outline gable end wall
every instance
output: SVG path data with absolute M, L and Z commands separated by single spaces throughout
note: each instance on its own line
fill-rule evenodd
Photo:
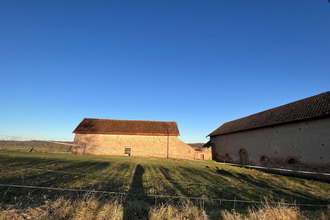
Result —
M 178 136 L 155 136 L 133 135 L 117 135 L 95 134 L 81 134 L 77 133 L 75 137 L 74 143 L 75 145 L 72 151 L 73 153 L 82 154 L 107 155 L 124 155 L 125 146 L 131 146 L 131 156 L 156 157 L 160 157 L 167 158 L 167 148 L 169 148 L 169 158 L 195 159 L 196 153 L 193 148 L 183 142 L 176 137 Z M 207 158 L 211 157 L 210 151 Z

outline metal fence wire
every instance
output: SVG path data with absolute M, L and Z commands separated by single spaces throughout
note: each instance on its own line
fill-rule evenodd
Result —
M 57 153 L 70 152 L 74 144 L 69 142 L 63 142 L 47 140 L 37 140 L 16 136 L 0 135 L 0 150 L 7 151 L 34 152 L 46 152 Z M 0 188 L 20 188 L 30 190 L 39 190 L 76 192 L 111 195 L 123 197 L 128 195 L 127 191 L 120 192 L 116 191 L 67 188 L 39 186 L 19 184 L 0 183 Z M 198 200 L 205 201 L 228 202 L 252 204 L 260 204 L 264 201 L 250 200 L 246 200 L 222 198 L 188 197 L 190 196 L 153 194 L 146 194 L 132 193 L 130 192 L 131 195 L 148 197 L 152 198 L 181 199 Z M 187 181 L 181 181 L 166 179 L 162 176 L 157 176 L 153 175 L 152 177 L 143 176 L 143 181 L 148 185 L 157 182 L 186 185 L 188 190 L 192 187 L 215 187 L 219 186 L 216 184 Z M 16 168 L 12 168 L 0 165 L 0 172 L 26 172 L 24 173 L 39 171 L 49 173 L 57 173 L 77 175 L 81 175 L 81 172 L 77 172 L 61 170 L 54 170 L 42 167 L 38 168 L 34 167 L 27 167 L 18 169 Z M 329 204 L 322 205 L 318 204 L 286 203 L 281 202 L 281 204 L 292 206 L 319 207 L 327 207 Z M 122 175 L 116 179 L 121 179 L 121 182 L 128 185 L 132 178 L 130 175 Z M 101 174 L 83 173 L 84 176 L 88 175 L 92 176 L 103 175 Z M 257 168 L 268 169 L 264 167 L 248 166 L 243 166 L 249 168 Z M 286 169 L 268 168 L 271 170 L 276 170 L 291 171 Z M 316 173 L 320 175 L 330 176 L 328 173 Z M 301 171 L 297 171 L 305 174 L 314 172 Z M 236 164 L 221 163 L 227 165 L 236 166 Z M 270 204 L 278 204 L 278 202 L 267 202 Z M 235 188 L 235 186 L 228 186 L 227 188 Z M 253 187 L 246 187 L 246 189 L 253 189 Z

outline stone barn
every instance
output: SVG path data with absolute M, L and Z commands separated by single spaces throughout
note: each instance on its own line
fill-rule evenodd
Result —
M 248 165 L 253 165 L 276 168 L 284 168 L 296 170 L 303 170 L 330 173 L 330 91 L 271 109 L 239 119 L 225 123 L 208 135 L 210 139 L 206 146 L 212 146 L 213 159 L 217 161 Z
M 148 157 L 178 158 L 189 159 L 212 159 L 211 149 L 203 148 L 203 151 L 197 151 L 177 138 L 180 134 L 180 133 L 176 122 L 155 121 L 129 120 L 96 119 L 85 118 L 72 133 L 75 133 L 74 146 L 72 150 L 73 153 L 82 154 L 111 155 L 141 156 Z

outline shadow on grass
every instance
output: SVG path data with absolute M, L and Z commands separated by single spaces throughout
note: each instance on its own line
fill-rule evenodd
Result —
M 235 177 L 232 173 L 225 170 L 220 169 L 222 170 L 218 169 L 217 168 L 216 173 L 217 173 L 223 176 L 226 176 L 231 178 Z
M 101 161 L 81 161 L 57 159 L 22 157 L 13 158 L 0 157 L 0 165 L 8 163 L 8 167 L 6 171 L 0 171 L 0 183 L 5 184 L 43 187 L 66 188 L 88 190 L 100 190 L 123 191 L 124 182 L 124 178 L 119 178 L 118 171 L 122 173 L 131 169 L 129 165 L 121 164 L 118 166 L 109 162 Z M 22 188 L 9 187 L 5 186 L 0 186 L 0 202 L 1 206 L 16 205 L 23 207 L 21 208 L 38 206 L 46 200 L 54 200 L 60 196 L 67 198 L 82 198 L 86 192 L 78 192 L 40 189 Z M 104 181 L 110 179 L 113 181 Z
M 34 157 L 21 155 L 16 157 L 0 156 L 0 165 L 6 167 L 6 171 L 0 171 L 0 183 L 53 187 L 58 187 L 91 190 L 110 191 L 127 193 L 122 203 L 124 210 L 124 219 L 148 219 L 148 213 L 152 205 L 157 204 L 179 203 L 178 199 L 169 198 L 153 199 L 146 195 L 153 194 L 186 197 L 195 205 L 204 208 L 209 216 L 213 215 L 214 210 L 235 208 L 243 210 L 252 204 L 245 203 L 213 201 L 207 199 L 252 200 L 260 201 L 267 197 L 269 201 L 278 201 L 283 200 L 290 203 L 295 202 L 309 204 L 329 204 L 329 200 L 322 199 L 307 190 L 296 189 L 284 183 L 281 176 L 263 177 L 256 173 L 245 170 L 221 169 L 210 166 L 201 168 L 195 164 L 184 166 L 149 165 L 142 162 L 136 165 L 135 161 L 115 162 L 109 162 L 102 160 L 91 160 L 82 157 L 78 160 L 69 158 L 51 157 Z M 24 204 L 20 207 L 31 207 L 38 206 L 46 200 L 54 200 L 61 196 L 68 198 L 83 198 L 84 193 L 23 189 L 0 186 L 0 206 Z M 97 195 L 106 202 L 107 195 Z M 25 168 L 45 168 L 39 170 L 27 169 Z M 296 179 L 297 184 L 305 181 Z M 200 200 L 187 197 L 201 198 Z M 274 177 L 278 181 L 274 183 Z
M 130 186 L 130 188 L 123 203 L 123 220 L 138 219 L 150 219 L 148 218 L 150 207 L 147 194 L 145 192 L 143 185 L 143 175 L 145 171 L 142 165 L 138 164 L 136 167 L 132 182 Z
M 272 178 L 263 178 L 256 175 L 225 170 L 215 169 L 213 171 L 209 168 L 200 170 L 195 168 L 185 167 L 178 167 L 174 170 L 161 167 L 159 170 L 167 180 L 172 180 L 171 185 L 165 189 L 186 197 L 203 198 L 203 205 L 206 209 L 206 211 L 210 216 L 214 207 L 220 207 L 226 209 L 230 209 L 234 208 L 243 210 L 250 206 L 257 205 L 253 203 L 241 203 L 235 200 L 259 201 L 280 202 L 303 204 L 308 204 L 327 205 L 330 201 L 325 199 L 322 199 L 308 190 L 304 191 L 298 188 L 286 186 L 284 182 L 280 183 L 274 183 Z M 234 200 L 230 202 L 224 201 L 213 201 L 207 199 L 210 198 L 217 199 Z M 185 175 L 185 182 L 184 182 L 176 177 Z M 302 207 L 302 209 L 316 209 L 313 207 Z M 199 204 L 198 199 L 194 200 Z M 298 178 L 297 182 L 300 183 Z

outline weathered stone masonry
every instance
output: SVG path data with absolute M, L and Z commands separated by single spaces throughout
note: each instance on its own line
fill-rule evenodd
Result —
M 207 148 L 199 149 L 198 151 L 178 139 L 179 131 L 176 122 L 142 121 L 117 120 L 105 119 L 84 119 L 75 130 L 74 146 L 72 152 L 76 154 L 114 155 L 119 155 L 151 157 L 176 158 L 189 159 L 212 159 L 211 149 Z
M 124 155 L 125 147 L 131 147 L 131 156 L 159 157 L 180 158 L 190 159 L 194 159 L 195 150 L 188 145 L 181 141 L 175 136 L 154 136 L 132 135 L 115 135 L 93 134 L 76 134 L 74 142 L 77 146 L 73 147 L 75 148 L 74 153 L 83 154 L 108 155 Z

